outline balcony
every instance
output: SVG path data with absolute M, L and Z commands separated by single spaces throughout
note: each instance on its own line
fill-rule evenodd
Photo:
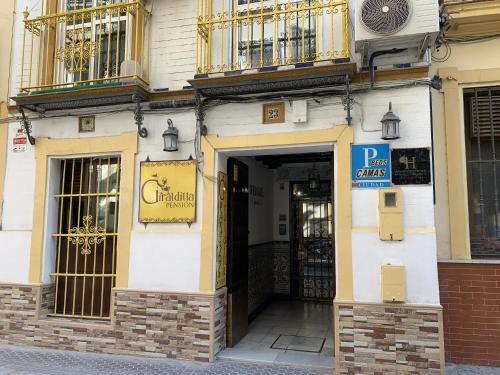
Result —
M 92 7 L 77 7 L 77 2 L 68 1 L 61 12 L 53 12 L 30 20 L 28 11 L 24 11 L 24 22 L 25 26 L 23 40 L 19 95 L 14 99 L 19 102 L 34 101 L 25 96 L 36 97 L 63 92 L 66 93 L 97 88 L 106 89 L 130 85 L 144 87 L 148 86 L 149 74 L 150 14 L 145 8 L 141 0 L 136 0 Z
M 500 2 L 488 0 L 445 0 L 442 9 L 443 13 L 448 15 L 447 25 L 445 27 L 445 35 L 450 38 L 465 38 L 497 35 L 500 29 Z
M 345 62 L 349 58 L 348 35 L 348 13 L 347 0 L 334 1 L 330 0 L 198 0 L 197 40 L 197 75 L 203 75 L 220 72 L 225 73 L 251 69 L 266 71 L 282 65 L 306 65 L 325 60 Z

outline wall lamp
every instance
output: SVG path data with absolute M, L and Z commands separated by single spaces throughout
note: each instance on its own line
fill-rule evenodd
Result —
M 389 104 L 389 110 L 383 117 L 381 121 L 382 125 L 382 135 L 381 139 L 386 140 L 394 140 L 400 138 L 399 126 L 401 121 L 399 117 L 393 113 L 392 108 L 392 101 Z
M 168 123 L 168 127 L 163 133 L 164 147 L 164 151 L 169 152 L 174 152 L 178 150 L 178 134 L 179 132 L 177 128 L 173 126 L 173 123 L 171 119 L 168 119 L 167 122 Z

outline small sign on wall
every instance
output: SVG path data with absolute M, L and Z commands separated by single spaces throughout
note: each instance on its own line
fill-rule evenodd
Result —
M 409 148 L 407 149 L 395 149 L 391 151 L 392 167 L 392 181 L 394 185 L 427 185 L 431 183 L 431 174 L 430 151 L 428 148 Z
M 391 186 L 391 169 L 390 148 L 389 144 L 360 144 L 351 146 L 352 188 L 379 188 Z
M 13 152 L 22 152 L 26 151 L 27 147 L 27 137 L 23 129 L 19 127 L 16 131 L 16 134 L 13 139 Z
M 82 117 L 79 117 L 79 132 L 94 132 L 95 130 L 95 116 L 86 116 Z
M 263 124 L 278 123 L 285 123 L 285 102 L 278 102 L 276 103 L 269 103 L 263 104 Z
M 192 223 L 195 221 L 196 207 L 196 160 L 183 160 L 177 161 L 141 162 L 140 173 L 140 190 L 139 221 L 143 223 Z

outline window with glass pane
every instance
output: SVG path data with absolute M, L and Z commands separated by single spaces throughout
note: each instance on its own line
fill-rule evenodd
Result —
M 58 58 L 64 61 L 66 82 L 81 82 L 99 79 L 115 78 L 120 76 L 120 64 L 124 61 L 125 55 L 126 32 L 127 15 L 125 10 L 111 9 L 86 13 L 71 13 L 66 22 L 64 45 L 59 49 Z M 119 0 L 68 0 L 62 4 L 62 11 L 70 11 L 87 9 L 119 3 Z
M 471 252 L 472 258 L 495 259 L 500 259 L 500 125 L 500 87 L 483 87 L 464 90 L 464 115 L 466 132 L 465 137 L 466 141 L 468 194 Z
M 259 17 L 262 5 L 260 1 L 250 0 L 238 0 L 238 10 L 241 16 L 251 15 L 247 20 L 239 22 L 238 43 L 238 56 L 239 68 L 253 68 L 265 66 L 288 64 L 300 62 L 313 61 L 316 57 L 316 14 L 310 10 L 302 12 L 284 12 L 290 9 L 312 5 L 314 0 L 277 4 L 277 12 L 283 12 L 282 15 Z M 277 53 L 275 58 L 273 55 L 273 39 L 277 36 Z M 257 7 L 249 5 L 257 3 Z M 266 12 L 271 8 L 267 7 Z

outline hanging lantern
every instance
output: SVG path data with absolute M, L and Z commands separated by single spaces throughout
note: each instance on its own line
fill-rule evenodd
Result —
M 320 186 L 320 176 L 319 172 L 316 168 L 314 164 L 313 167 L 309 174 L 309 188 L 311 191 L 315 191 L 319 190 Z
M 382 125 L 382 140 L 392 140 L 399 139 L 400 137 L 399 129 L 399 125 L 401 121 L 399 117 L 392 112 L 392 102 L 389 103 L 389 110 L 384 116 L 381 121 Z
M 173 123 L 171 119 L 168 119 L 168 127 L 163 133 L 164 147 L 164 151 L 169 152 L 173 152 L 178 150 L 178 130 L 177 128 L 173 126 Z

